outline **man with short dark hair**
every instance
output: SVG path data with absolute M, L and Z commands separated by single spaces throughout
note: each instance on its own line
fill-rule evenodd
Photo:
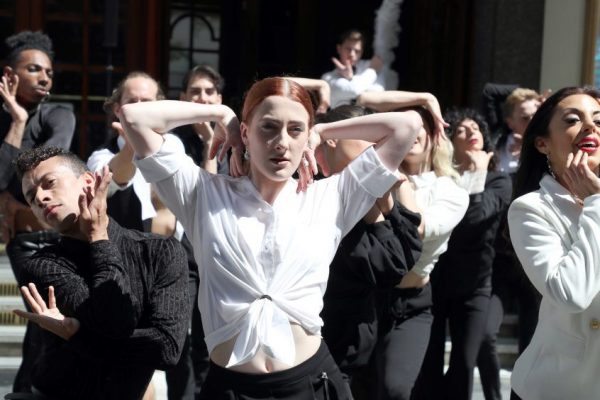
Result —
M 22 31 L 5 39 L 7 52 L 5 56 L 6 64 L 3 69 L 0 84 L 0 97 L 2 104 L 0 111 L 0 231 L 6 247 L 6 252 L 17 283 L 22 285 L 21 266 L 35 251 L 58 240 L 58 235 L 36 219 L 22 197 L 21 190 L 21 183 L 16 174 L 13 162 L 21 151 L 45 145 L 53 145 L 66 149 L 70 147 L 75 129 L 75 117 L 72 110 L 63 104 L 47 103 L 54 80 L 53 60 L 54 54 L 51 38 L 41 32 Z M 38 346 L 40 331 L 36 326 L 28 323 L 22 347 L 22 361 L 13 383 L 13 390 L 21 392 L 30 391 L 31 383 L 29 378 L 32 364 L 40 352 Z
M 27 318 L 45 328 L 43 351 L 34 366 L 32 375 L 33 391 L 54 399 L 140 399 L 152 377 L 154 370 L 175 365 L 179 358 L 188 326 L 189 304 L 187 281 L 188 268 L 184 251 L 177 240 L 123 228 L 106 215 L 106 193 L 111 177 L 106 167 L 101 174 L 92 174 L 77 157 L 59 148 L 43 147 L 23 152 L 17 160 L 17 168 L 22 177 L 23 193 L 35 216 L 61 234 L 61 242 L 38 251 L 24 266 L 24 274 L 30 285 L 21 289 L 34 312 L 14 311 L 19 315 Z
M 199 123 L 201 124 L 186 125 L 175 129 L 174 133 L 180 138 L 184 145 L 185 151 L 194 161 L 198 165 L 209 172 L 214 173 L 229 174 L 229 166 L 226 158 L 222 162 L 218 162 L 216 157 L 211 160 L 208 156 L 208 152 L 211 146 L 214 135 L 213 127 L 208 123 Z M 222 104 L 222 91 L 224 87 L 224 79 L 217 71 L 210 66 L 205 64 L 201 64 L 191 69 L 184 77 L 180 100 L 204 104 Z

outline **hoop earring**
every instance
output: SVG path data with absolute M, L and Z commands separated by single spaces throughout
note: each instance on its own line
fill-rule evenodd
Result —
M 549 158 L 548 154 L 546 154 L 546 159 L 548 171 L 551 176 L 556 180 L 556 176 L 552 168 Z

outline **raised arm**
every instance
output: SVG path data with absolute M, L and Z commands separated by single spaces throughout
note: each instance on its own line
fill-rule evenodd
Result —
M 419 114 L 413 111 L 374 114 L 328 123 L 315 125 L 309 141 L 309 147 L 315 148 L 322 141 L 333 139 L 352 139 L 363 140 L 375 143 L 375 148 L 384 165 L 391 170 L 397 170 L 406 154 L 410 149 L 423 123 Z
M 137 155 L 141 157 L 147 157 L 157 152 L 163 143 L 161 135 L 178 126 L 206 122 L 215 122 L 226 131 L 239 137 L 239 123 L 235 114 L 228 106 L 216 104 L 212 105 L 170 100 L 145 102 L 123 105 L 119 117 L 132 147 Z M 215 132 L 215 138 L 213 142 L 213 149 L 217 141 L 219 145 L 232 137 L 224 137 Z M 224 152 L 230 147 L 224 146 Z
M 331 101 L 330 87 L 328 82 L 322 79 L 315 79 L 299 77 L 286 77 L 284 78 L 290 80 L 299 84 L 309 91 L 314 91 L 318 93 L 320 98 L 319 99 L 320 102 L 317 111 L 322 113 L 326 112 L 330 105 Z
M 373 109 L 379 112 L 386 112 L 405 107 L 421 106 L 427 109 L 433 116 L 436 127 L 436 135 L 442 135 L 444 128 L 447 124 L 444 122 L 438 101 L 434 95 L 430 93 L 422 92 L 392 91 L 386 91 L 382 92 L 365 92 L 358 96 L 356 104 Z

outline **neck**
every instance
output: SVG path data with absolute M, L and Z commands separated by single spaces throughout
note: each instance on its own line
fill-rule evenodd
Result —
M 419 175 L 423 174 L 432 170 L 431 166 L 429 161 L 423 161 L 425 162 L 417 163 L 410 163 L 406 162 L 401 165 L 403 171 L 409 175 Z
M 274 181 L 267 178 L 253 171 L 253 169 L 251 168 L 248 176 L 251 181 L 261 196 L 263 200 L 272 205 L 279 194 L 286 184 L 287 180 L 283 181 Z

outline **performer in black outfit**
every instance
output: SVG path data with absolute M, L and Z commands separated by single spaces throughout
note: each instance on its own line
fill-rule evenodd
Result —
M 434 394 L 431 399 L 467 400 L 471 398 L 473 383 L 473 371 L 486 328 L 491 292 L 492 265 L 495 253 L 494 244 L 501 219 L 509 205 L 511 194 L 511 180 L 507 174 L 495 172 L 487 124 L 479 114 L 472 110 L 454 110 L 445 114 L 445 119 L 450 125 L 448 135 L 455 149 L 455 157 L 461 176 L 461 186 L 469 192 L 469 206 L 463 219 L 452 232 L 447 250 L 440 258 L 432 274 L 433 306 L 434 319 L 429 348 L 424 367 L 433 372 L 424 377 Z M 443 372 L 443 364 L 446 320 L 449 321 L 452 348 L 448 370 L 442 383 L 438 380 Z
M 324 323 L 322 335 L 332 355 L 350 385 L 352 378 L 359 374 L 358 384 L 353 389 L 355 396 L 364 389 L 364 375 L 377 342 L 378 326 L 378 308 L 379 298 L 386 298 L 391 290 L 415 263 L 421 253 L 422 243 L 418 232 L 421 216 L 411 211 L 399 202 L 393 199 L 390 191 L 386 196 L 378 200 L 369 211 L 342 240 L 330 267 L 330 273 L 324 299 L 324 306 L 321 313 Z M 352 155 L 357 155 L 371 143 L 351 140 L 337 141 L 336 146 L 324 145 L 323 152 L 327 154 L 322 159 L 332 160 L 326 164 L 332 174 L 340 171 L 346 164 L 343 156 L 335 156 L 334 153 Z M 342 105 L 318 118 L 319 122 L 330 122 L 365 115 L 366 110 L 360 106 Z
M 23 177 L 23 192 L 36 217 L 61 233 L 60 243 L 45 248 L 32 257 L 24 267 L 25 280 L 33 283 L 21 289 L 34 312 L 15 311 L 19 315 L 28 318 L 45 329 L 42 353 L 34 366 L 32 377 L 33 391 L 54 399 L 141 399 L 155 369 L 175 365 L 179 358 L 188 326 L 189 306 L 187 283 L 188 270 L 184 250 L 176 239 L 123 229 L 106 215 L 106 192 L 111 176 L 105 167 L 102 176 L 92 174 L 76 156 L 54 147 L 43 147 L 25 152 L 17 159 L 17 166 Z M 42 291 L 44 299 L 37 293 L 36 286 Z
M 25 31 L 6 38 L 6 44 L 8 51 L 0 85 L 0 95 L 3 103 L 0 112 L 0 228 L 12 269 L 19 285 L 26 283 L 22 278 L 22 265 L 35 251 L 58 240 L 58 234 L 36 220 L 21 194 L 21 183 L 16 175 L 13 162 L 21 151 L 45 145 L 53 145 L 69 150 L 75 127 L 75 118 L 72 111 L 63 105 L 45 103 L 51 91 L 54 75 L 52 63 L 53 58 L 52 43 L 48 36 L 39 32 Z M 13 390 L 29 392 L 31 386 L 29 378 L 32 363 L 41 350 L 37 346 L 40 332 L 35 325 L 28 324 L 23 344 L 22 362 L 14 381 Z

